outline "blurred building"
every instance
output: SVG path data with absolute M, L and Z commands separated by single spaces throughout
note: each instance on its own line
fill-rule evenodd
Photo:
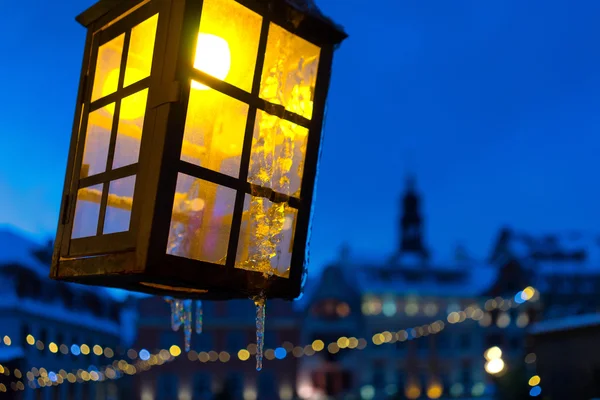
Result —
M 299 394 L 304 397 L 317 399 L 322 397 L 375 399 L 460 398 L 485 398 L 493 395 L 494 388 L 490 377 L 484 370 L 483 351 L 492 346 L 501 346 L 506 363 L 523 362 L 525 329 L 530 320 L 529 304 L 519 308 L 519 302 L 494 298 L 500 296 L 510 299 L 529 282 L 527 278 L 503 281 L 502 267 L 497 264 L 472 260 L 463 248 L 458 248 L 453 259 L 447 262 L 434 260 L 425 245 L 423 218 L 420 211 L 420 198 L 416 191 L 414 181 L 409 179 L 401 204 L 398 247 L 394 255 L 378 262 L 371 258 L 361 259 L 345 248 L 337 261 L 325 269 L 321 278 L 309 285 L 302 335 L 303 343 L 322 340 L 327 346 L 342 336 L 340 347 L 347 347 L 346 338 L 365 338 L 364 343 L 354 343 L 360 350 L 338 349 L 335 345 L 310 357 L 302 357 L 298 385 Z
M 136 392 L 141 400 L 239 400 L 290 400 L 296 398 L 297 359 L 291 354 L 300 341 L 300 315 L 293 307 L 294 303 L 274 300 L 267 303 L 263 371 L 256 372 L 255 349 L 256 338 L 255 321 L 256 311 L 252 301 L 235 300 L 226 302 L 203 302 L 203 333 L 192 335 L 191 351 L 157 368 L 136 376 Z M 144 349 L 155 354 L 163 350 L 169 350 L 174 344 L 180 349 L 184 349 L 184 335 L 181 328 L 175 332 L 170 327 L 170 306 L 161 297 L 150 297 L 140 300 L 137 349 Z
M 539 384 L 543 398 L 550 400 L 568 399 L 573 400 L 586 400 L 600 398 L 600 349 L 597 344 L 600 333 L 600 314 L 592 313 L 556 318 L 538 323 L 532 326 L 531 333 L 534 345 L 535 363 L 531 362 L 530 375 L 541 377 Z
M 103 400 L 130 399 L 132 395 L 126 380 L 107 380 L 102 382 L 86 383 L 77 375 L 77 371 L 92 371 L 111 363 L 112 359 L 104 356 L 104 349 L 109 348 L 116 354 L 119 348 L 125 348 L 135 336 L 135 304 L 116 302 L 107 290 L 54 281 L 48 278 L 52 249 L 51 244 L 42 247 L 13 231 L 3 227 L 0 231 L 0 352 L 0 382 L 7 391 L 0 394 L 1 398 L 57 400 Z M 100 344 L 104 347 L 100 357 L 93 352 L 94 344 Z M 72 373 L 79 384 L 68 384 L 67 373 Z

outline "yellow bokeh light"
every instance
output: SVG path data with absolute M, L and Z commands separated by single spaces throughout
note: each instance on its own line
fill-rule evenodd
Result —
M 194 64 L 194 68 L 206 73 L 218 79 L 223 80 L 227 77 L 231 66 L 231 55 L 229 45 L 225 39 L 215 35 L 201 32 L 198 35 Z M 211 88 L 196 81 L 192 81 L 192 89 L 199 90 L 207 90 Z
M 245 361 L 249 359 L 250 355 L 249 351 L 248 351 L 245 349 L 241 349 L 238 353 L 238 357 L 241 361 Z
M 427 392 L 427 396 L 431 399 L 437 399 L 441 397 L 443 393 L 443 388 L 440 384 L 436 383 L 435 383 L 428 387 Z
M 30 333 L 28 336 L 27 334 L 26 340 L 29 345 L 34 345 L 35 341 L 35 339 Z
M 169 353 L 174 357 L 176 357 L 180 355 L 181 354 L 181 350 L 179 346 L 175 345 L 172 345 L 169 350 Z
M 495 346 L 493 346 L 485 351 L 484 355 L 485 359 L 489 361 L 491 360 L 498 359 L 502 357 L 502 351 L 499 347 Z
M 337 340 L 337 344 L 341 349 L 346 348 L 349 346 L 349 339 L 346 337 L 341 337 Z
M 323 341 L 321 340 L 314 340 L 312 344 L 312 348 L 313 350 L 318 352 L 323 350 L 325 346 Z
M 505 365 L 504 361 L 500 358 L 494 358 L 496 359 L 492 359 L 485 364 L 485 370 L 490 374 L 497 374 L 501 372 L 504 369 Z
M 418 386 L 414 385 L 411 385 L 406 388 L 405 394 L 408 399 L 415 399 L 419 398 L 421 394 L 421 390 Z
M 533 287 L 529 286 L 522 291 L 521 296 L 522 300 L 528 301 L 529 300 L 535 295 L 535 290 Z
M 87 355 L 90 353 L 90 349 L 88 345 L 84 344 L 83 343 L 80 347 L 80 350 L 82 354 Z
M 103 354 L 103 350 L 101 346 L 97 345 L 94 345 L 93 350 L 94 354 L 98 356 L 101 356 Z
M 541 378 L 537 375 L 535 375 L 530 378 L 528 383 L 529 383 L 530 386 L 536 386 L 540 384 L 541 380 Z
M 4 336 L 3 341 L 6 346 L 10 346 L 12 342 L 9 336 Z
M 53 342 L 51 342 L 48 347 L 49 351 L 53 353 L 57 353 L 58 351 L 58 346 Z

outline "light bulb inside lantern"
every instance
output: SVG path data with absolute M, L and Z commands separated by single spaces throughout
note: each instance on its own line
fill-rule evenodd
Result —
M 223 80 L 228 76 L 231 64 L 231 56 L 229 46 L 226 40 L 216 35 L 205 33 L 199 33 L 198 38 L 194 63 L 194 68 L 204 72 L 218 79 Z M 198 90 L 207 90 L 211 88 L 196 81 L 192 81 L 192 88 Z
M 124 120 L 134 120 L 144 115 L 146 107 L 146 95 L 144 91 L 140 91 L 122 100 L 119 117 Z M 104 82 L 102 93 L 102 97 L 112 94 L 117 86 L 120 71 L 117 67 L 110 72 Z M 127 68 L 127 77 L 131 77 L 134 83 L 147 77 L 147 74 L 135 68 Z M 114 114 L 115 108 L 114 104 L 112 103 L 105 107 L 110 114 Z

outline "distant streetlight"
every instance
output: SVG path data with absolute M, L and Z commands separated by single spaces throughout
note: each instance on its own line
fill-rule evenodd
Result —
M 502 372 L 505 368 L 505 364 L 501 357 L 502 357 L 502 351 L 499 347 L 495 346 L 488 349 L 484 352 L 484 358 L 487 360 L 485 364 L 485 369 L 487 373 L 492 375 L 496 375 Z

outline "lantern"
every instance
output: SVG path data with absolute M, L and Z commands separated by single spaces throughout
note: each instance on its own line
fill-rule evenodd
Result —
M 259 296 L 292 299 L 300 294 L 305 271 L 307 245 L 325 105 L 334 50 L 346 36 L 341 29 L 321 14 L 310 0 L 102 0 L 76 18 L 88 31 L 51 274 L 52 278 L 183 298 L 231 299 Z

